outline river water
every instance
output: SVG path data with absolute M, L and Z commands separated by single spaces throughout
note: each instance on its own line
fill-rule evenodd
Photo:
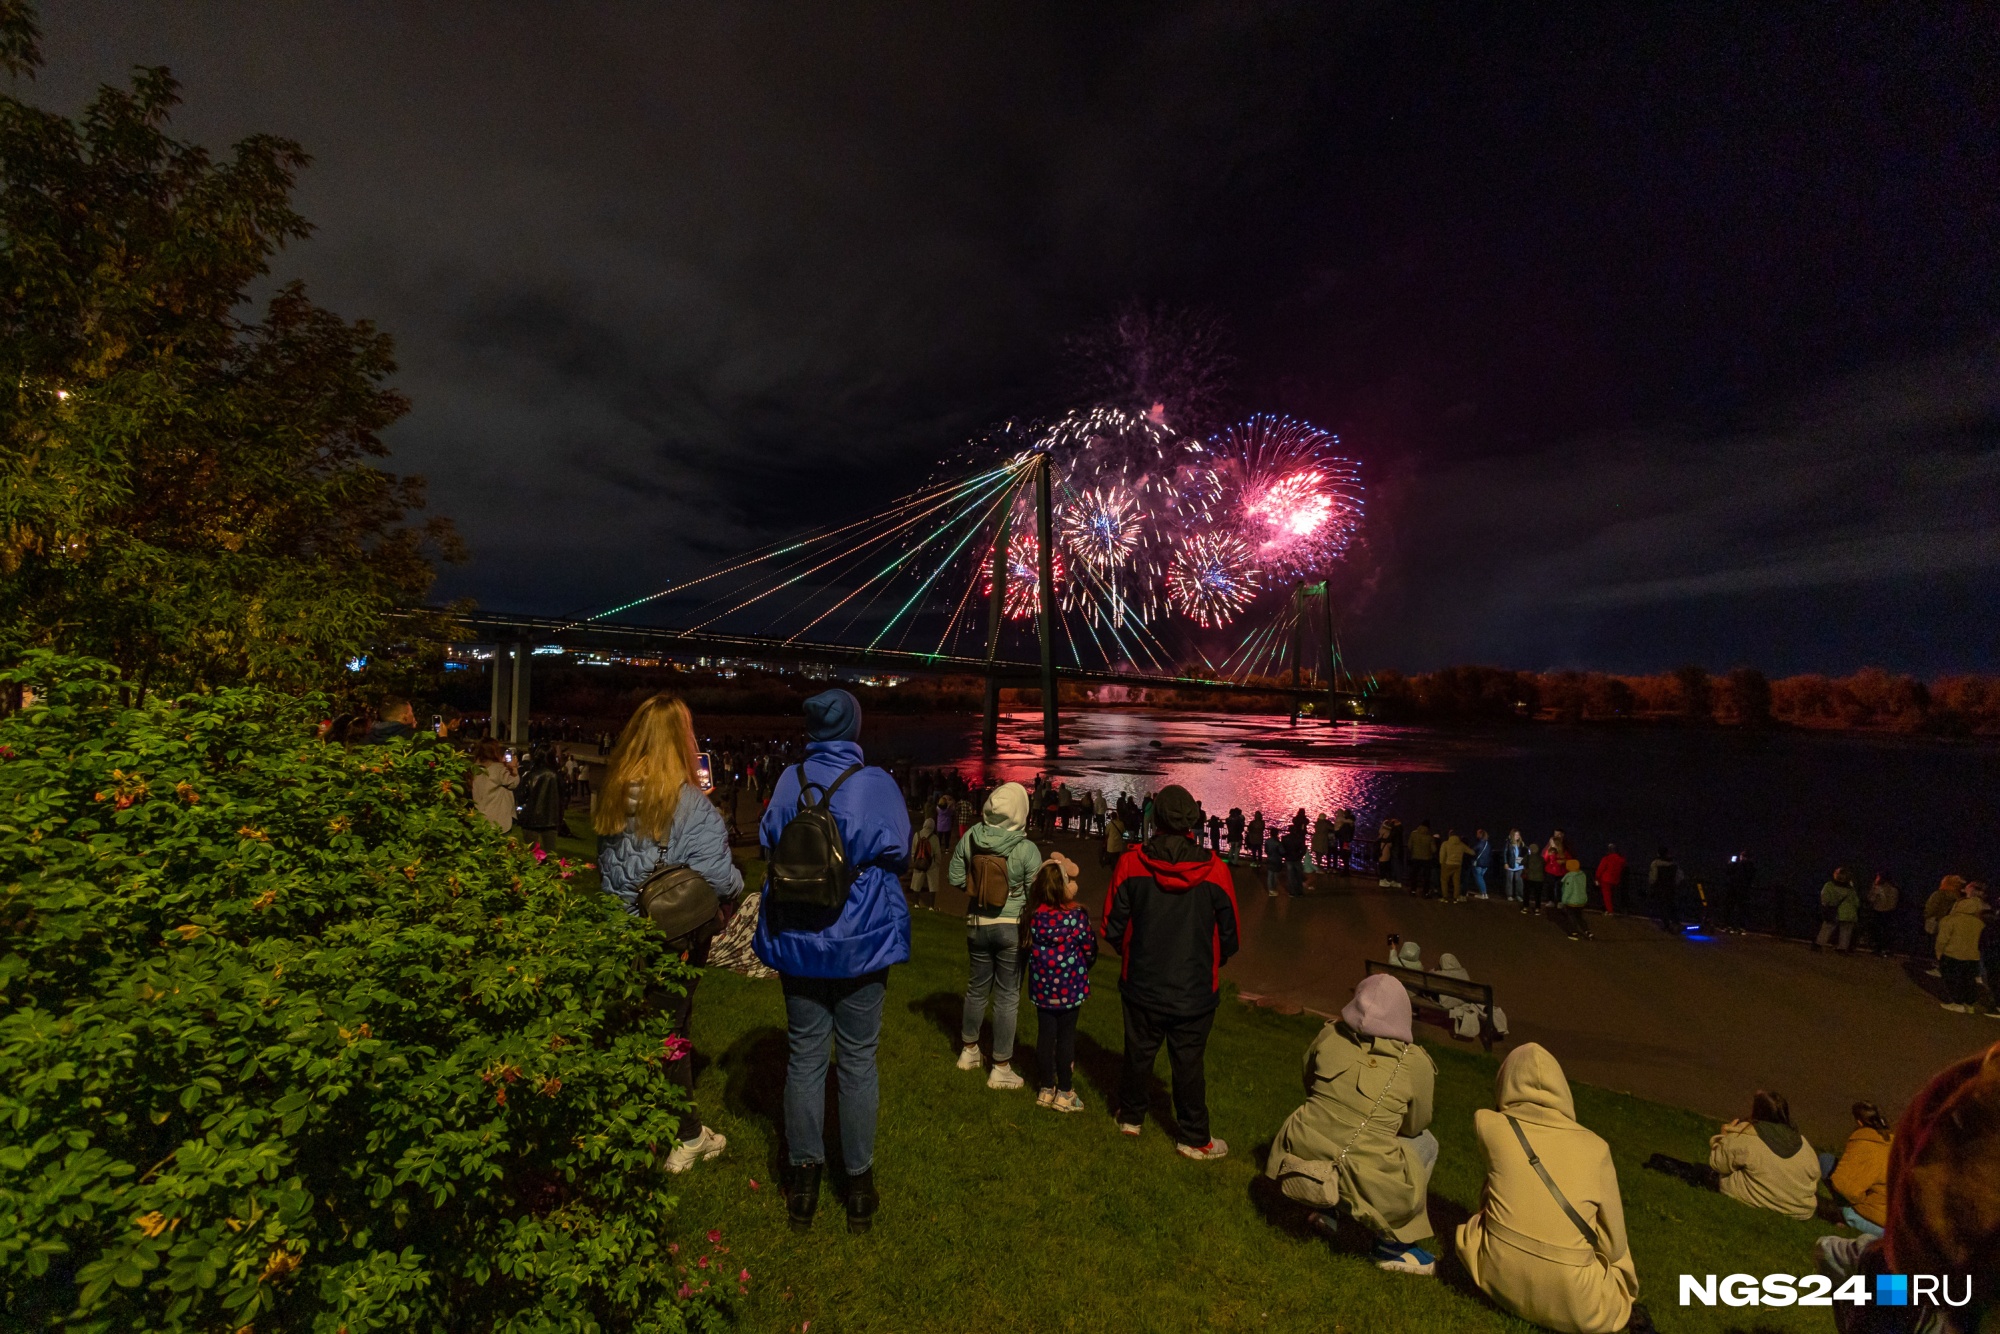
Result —
M 1435 830 L 1487 828 L 1497 841 L 1515 826 L 1533 843 L 1559 828 L 1592 866 L 1609 840 L 1642 866 L 1665 843 L 1692 877 L 1716 876 L 1731 853 L 1748 852 L 1758 866 L 1760 887 L 1748 925 L 1800 935 L 1817 927 L 1817 889 L 1836 864 L 1857 868 L 1857 883 L 1886 868 L 1904 889 L 1898 931 L 1903 946 L 1915 945 L 1923 900 L 1946 872 L 1992 881 L 2000 872 L 2000 745 L 1850 734 L 1746 733 L 1732 729 L 1600 728 L 1526 724 L 1487 729 L 1287 722 L 1280 717 L 1132 710 L 1095 710 L 1067 715 L 1059 773 L 1075 786 L 1141 794 L 1179 782 L 1214 812 L 1262 810 L 1270 818 L 1348 806 L 1366 834 L 1391 814 L 1411 827 L 1427 817 Z M 957 768 L 975 783 L 1031 779 L 1045 770 L 1038 712 L 1004 715 L 997 754 L 980 754 L 977 717 L 871 718 L 865 738 L 873 758 Z

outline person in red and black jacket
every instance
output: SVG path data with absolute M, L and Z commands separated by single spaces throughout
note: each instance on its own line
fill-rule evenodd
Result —
M 1198 805 L 1184 788 L 1173 784 L 1159 793 L 1154 804 L 1158 832 L 1141 846 L 1125 851 L 1116 864 L 1105 903 L 1102 935 L 1120 954 L 1125 1047 L 1117 1117 L 1121 1133 L 1140 1134 L 1155 1060 L 1162 1042 L 1168 1047 L 1180 1154 L 1198 1160 L 1220 1159 L 1227 1154 L 1226 1142 L 1211 1137 L 1205 1094 L 1204 1052 L 1219 998 L 1219 969 L 1238 949 L 1238 914 L 1231 873 L 1221 858 L 1189 836 L 1200 817 Z

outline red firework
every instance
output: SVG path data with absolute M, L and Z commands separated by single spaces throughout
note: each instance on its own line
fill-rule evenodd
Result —
M 1015 533 L 1009 541 L 1006 560 L 1007 582 L 1003 600 L 1003 613 L 1009 620 L 1025 620 L 1038 616 L 1040 609 L 1039 580 L 1039 543 L 1032 534 Z M 1065 568 L 1062 550 L 1058 545 L 1053 552 L 1051 562 L 1054 586 L 1059 600 L 1065 585 Z M 984 561 L 982 591 L 990 598 L 992 590 L 992 552 L 989 545 Z

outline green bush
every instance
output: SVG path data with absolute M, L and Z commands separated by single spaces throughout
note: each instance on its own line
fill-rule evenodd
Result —
M 36 704 L 0 722 L 0 1262 L 9 1326 L 96 1330 L 676 1330 L 720 1327 L 723 1254 L 685 1255 L 668 1240 L 674 1200 L 661 1164 L 685 1103 L 662 1069 L 666 1025 L 653 1002 L 681 986 L 685 967 L 603 895 L 574 886 L 468 811 L 461 759 L 427 739 L 347 751 L 312 740 L 315 703 L 249 688 L 124 708 L 108 666 L 40 654 L 0 678 L 36 690 Z

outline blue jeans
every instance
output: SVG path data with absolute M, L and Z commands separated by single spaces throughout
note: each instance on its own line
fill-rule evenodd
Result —
M 995 1063 L 1010 1062 L 1018 1025 L 1021 966 L 1018 924 L 1010 923 L 968 926 L 967 937 L 970 965 L 969 984 L 964 998 L 961 1037 L 967 1047 L 977 1043 L 990 992 L 993 1010 L 993 1036 L 992 1057 Z
M 884 969 L 855 979 L 826 979 L 781 976 L 788 1023 L 789 1056 L 784 1094 L 784 1114 L 789 1163 L 795 1166 L 825 1162 L 824 1130 L 826 1074 L 833 1049 L 838 1046 L 838 1086 L 842 1167 L 851 1175 L 872 1168 L 879 1103 L 876 1057 L 881 1027 L 887 973 Z
M 1482 898 L 1487 898 L 1489 894 L 1487 879 L 1487 868 L 1475 865 L 1471 868 L 1475 892 Z

